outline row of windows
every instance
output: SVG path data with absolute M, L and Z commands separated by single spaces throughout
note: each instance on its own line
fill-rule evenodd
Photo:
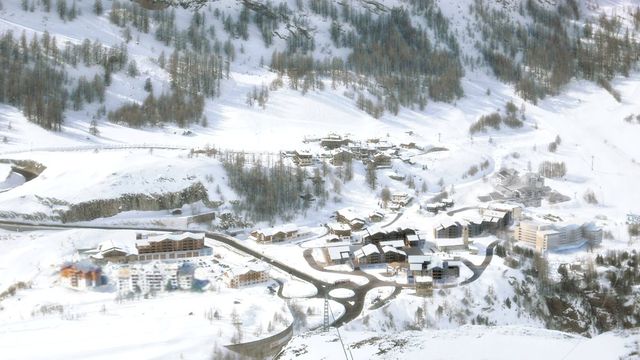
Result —
M 200 252 L 196 251 L 187 251 L 189 252 L 181 253 L 156 254 L 144 255 L 139 255 L 138 259 L 139 261 L 154 260 L 177 259 L 195 257 L 200 256 Z

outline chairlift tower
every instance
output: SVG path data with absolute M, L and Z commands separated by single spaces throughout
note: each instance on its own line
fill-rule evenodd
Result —
M 330 325 L 329 302 L 327 294 L 325 294 L 324 301 L 324 311 L 323 316 L 324 314 L 323 323 L 323 331 L 328 331 Z

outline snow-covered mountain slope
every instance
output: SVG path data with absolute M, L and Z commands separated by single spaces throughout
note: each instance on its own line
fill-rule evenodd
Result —
M 468 3 L 463 1 L 425 2 L 425 6 L 435 5 L 449 23 L 450 32 L 459 45 L 462 56 L 474 59 L 464 62 L 465 74 L 460 83 L 465 97 L 448 103 L 430 101 L 425 110 L 421 111 L 416 107 L 400 107 L 397 117 L 386 111 L 377 121 L 359 108 L 353 98 L 363 90 L 336 82 L 335 90 L 328 79 L 323 80 L 325 90 L 312 90 L 303 95 L 299 90 L 288 89 L 286 75 L 284 80 L 285 86 L 271 91 L 265 108 L 247 106 L 247 95 L 256 87 L 269 86 L 278 76 L 268 69 L 274 51 L 286 51 L 288 26 L 293 20 L 281 21 L 274 31 L 283 38 L 273 35 L 273 44 L 265 45 L 259 27 L 250 20 L 246 27 L 246 37 L 225 29 L 225 22 L 234 22 L 241 15 L 242 5 L 226 0 L 209 3 L 199 10 L 205 19 L 204 28 L 215 34 L 212 38 L 221 45 L 228 39 L 235 49 L 233 57 L 220 55 L 230 61 L 228 77 L 223 78 L 219 96 L 206 99 L 203 114 L 207 119 L 208 128 L 192 125 L 196 136 L 187 140 L 172 135 L 182 132 L 170 126 L 165 130 L 146 128 L 140 131 L 113 124 L 96 115 L 99 103 L 84 104 L 82 110 L 66 110 L 62 136 L 68 140 L 36 140 L 44 143 L 130 143 L 134 142 L 161 143 L 187 142 L 201 144 L 209 142 L 224 148 L 252 150 L 277 150 L 294 146 L 299 138 L 310 133 L 334 131 L 357 133 L 367 136 L 413 130 L 428 141 L 433 141 L 438 133 L 444 134 L 444 138 L 459 138 L 468 135 L 468 126 L 479 117 L 513 99 L 518 105 L 522 102 L 512 85 L 496 81 L 490 69 L 482 65 L 475 65 L 481 55 L 475 45 L 482 39 L 470 35 L 479 21 L 474 20 Z M 34 35 L 42 36 L 45 31 L 56 38 L 59 47 L 68 42 L 78 45 L 86 39 L 114 48 L 124 44 L 130 61 L 136 61 L 139 75 L 131 77 L 124 70 L 113 73 L 111 86 L 107 86 L 104 105 L 109 112 L 128 102 L 142 102 L 148 94 L 143 90 L 145 80 L 149 78 L 156 96 L 171 89 L 169 71 L 158 66 L 158 59 L 163 51 L 167 60 L 173 52 L 174 44 L 168 46 L 154 36 L 160 25 L 150 12 L 149 33 L 139 31 L 129 20 L 123 28 L 110 22 L 112 1 L 103 1 L 104 12 L 99 16 L 94 13 L 93 1 L 76 1 L 77 18 L 61 20 L 54 6 L 48 13 L 37 1 L 33 11 L 23 11 L 18 1 L 5 4 L 0 12 L 0 30 L 13 32 L 16 39 L 24 31 L 28 40 Z M 348 48 L 335 46 L 330 38 L 331 17 L 312 7 L 313 3 L 283 1 L 307 27 L 314 42 L 312 56 L 317 60 L 337 56 L 346 61 L 352 51 Z M 581 2 L 582 21 L 603 12 L 629 19 L 633 3 L 625 1 Z M 0 129 L 7 140 L 5 145 L 25 149 L 39 145 L 19 135 L 18 129 L 7 131 Z M 178 8 L 164 12 L 175 11 L 175 25 L 178 32 L 188 29 L 194 10 Z M 72 80 L 82 75 L 90 77 L 101 72 L 98 66 L 66 66 Z M 487 2 L 487 6 L 507 11 L 516 18 L 524 18 L 517 13 L 523 1 L 501 2 Z M 397 8 L 408 9 L 415 5 L 410 1 L 392 1 L 379 3 L 385 9 Z M 424 27 L 434 43 L 440 43 L 427 20 L 414 16 L 415 25 Z M 364 14 L 377 2 L 356 2 L 350 6 Z M 90 120 L 97 117 L 98 137 L 90 134 Z M 334 22 L 343 23 L 343 33 L 353 27 L 340 18 Z M 574 84 L 564 88 L 562 93 L 587 84 Z M 318 2 L 327 6 L 336 4 L 329 2 Z M 257 12 L 251 10 L 248 16 L 256 16 Z M 487 88 L 493 93 L 486 97 Z
M 535 20 L 524 0 L 480 1 L 448 0 L 335 1 L 309 0 L 264 2 L 224 0 L 208 2 L 201 7 L 174 7 L 146 14 L 131 2 L 101 0 L 103 11 L 96 13 L 94 0 L 66 0 L 67 8 L 59 14 L 58 1 L 47 12 L 41 0 L 0 0 L 0 34 L 11 30 L 19 55 L 24 31 L 27 45 L 34 36 L 55 38 L 59 50 L 72 43 L 66 55 L 46 54 L 46 58 L 67 75 L 68 101 L 60 131 L 48 131 L 34 123 L 33 106 L 8 99 L 0 107 L 0 159 L 33 160 L 47 167 L 37 178 L 23 183 L 3 162 L 0 167 L 0 196 L 0 215 L 50 222 L 74 205 L 125 196 L 166 195 L 201 184 L 207 195 L 181 207 L 179 217 L 171 209 L 133 210 L 115 206 L 115 211 L 94 219 L 96 224 L 191 226 L 186 217 L 210 209 L 202 200 L 220 203 L 215 214 L 246 216 L 238 189 L 229 185 L 230 175 L 223 167 L 223 157 L 192 156 L 190 149 L 210 147 L 246 153 L 247 160 L 263 159 L 263 165 L 276 163 L 282 151 L 309 149 L 315 155 L 324 151 L 318 143 L 304 141 L 334 132 L 361 141 L 376 137 L 394 144 L 413 142 L 424 149 L 445 148 L 437 152 L 415 155 L 413 164 L 394 158 L 389 169 L 379 170 L 375 189 L 369 187 L 366 166 L 354 161 L 352 181 L 344 180 L 343 168 L 327 165 L 322 198 L 306 209 L 254 222 L 250 229 L 290 222 L 319 229 L 338 208 L 352 207 L 362 215 L 379 208 L 382 188 L 410 193 L 415 200 L 399 214 L 386 211 L 386 221 L 397 215 L 394 225 L 431 233 L 437 219 L 421 207 L 445 189 L 458 206 L 476 206 L 479 197 L 494 190 L 487 180 L 503 167 L 536 172 L 547 160 L 566 164 L 567 175 L 544 181 L 568 200 L 525 209 L 528 216 L 554 214 L 569 223 L 597 222 L 607 235 L 596 252 L 640 250 L 627 234 L 626 213 L 640 213 L 640 192 L 635 191 L 640 174 L 640 71 L 636 62 L 628 69 L 614 61 L 612 74 L 600 79 L 576 66 L 568 80 L 557 71 L 554 83 L 542 69 L 558 65 L 544 56 L 533 59 L 520 48 L 523 38 L 513 38 L 513 50 L 504 41 L 520 27 L 545 22 L 545 15 Z M 496 257 L 478 281 L 437 294 L 427 302 L 406 290 L 382 309 L 367 310 L 341 330 L 355 358 L 478 358 L 593 358 L 637 358 L 637 331 L 603 334 L 591 339 L 546 330 L 544 296 L 535 297 L 531 307 L 505 305 L 516 295 L 514 283 L 532 292 L 538 289 L 532 276 Z M 34 336 L 53 339 L 58 328 L 81 337 L 85 328 L 100 329 L 112 314 L 111 324 L 128 328 L 124 333 L 109 329 L 113 342 L 94 349 L 55 347 L 59 357 L 100 357 L 114 347 L 122 358 L 177 358 L 181 353 L 196 358 L 210 357 L 216 330 L 202 315 L 215 295 L 172 295 L 152 300 L 153 316 L 133 305 L 112 304 L 112 293 L 76 294 L 56 287 L 56 269 L 80 247 L 91 247 L 115 234 L 89 231 L 56 231 L 22 235 L 0 232 L 0 293 L 17 281 L 33 281 L 33 287 L 2 303 L 0 331 L 12 334 L 1 339 L 17 354 Z M 637 38 L 635 0 L 545 1 L 532 0 L 543 9 L 557 9 L 557 5 L 577 4 L 580 18 L 563 18 L 571 42 L 579 35 L 586 47 L 596 41 L 582 36 L 589 21 L 595 32 L 611 24 L 597 20 L 600 13 L 616 19 Z M 282 358 L 340 358 L 343 353 L 333 332 L 295 338 Z M 497 112 L 503 115 L 511 101 L 522 124 L 474 132 L 469 130 L 483 116 Z M 300 246 L 293 244 L 264 246 L 255 243 L 255 249 L 309 271 Z M 202 113 L 191 116 L 179 100 L 164 108 L 156 102 L 162 94 L 187 93 L 198 100 L 210 84 L 215 95 L 202 96 Z M 80 77 L 110 80 L 101 103 L 98 95 L 80 101 L 76 91 Z M 596 257 L 585 248 L 548 256 L 550 277 L 556 276 L 559 265 Z M 119 64 L 114 53 L 105 60 L 72 63 L 74 50 L 81 53 L 87 38 L 93 51 L 126 53 L 126 63 Z M 70 319 L 28 317 L 47 298 L 69 307 Z M 488 59 L 487 47 L 509 56 L 517 70 L 502 77 Z M 514 22 L 484 31 L 478 3 Z M 417 310 L 426 304 L 431 330 L 410 333 Z M 537 74 L 532 98 L 522 89 L 521 74 Z M 129 104 L 137 104 L 120 118 L 141 120 L 132 125 L 108 115 Z M 611 283 L 605 265 L 598 267 L 604 292 Z M 282 304 L 275 297 L 250 315 Z M 243 296 L 259 301 L 263 295 L 256 287 Z M 175 308 L 185 303 L 197 314 L 193 318 Z M 163 314 L 171 318 L 172 331 L 162 332 Z M 460 326 L 479 319 L 495 327 Z M 147 342 L 138 342 L 135 334 L 153 330 Z M 343 275 L 311 272 L 332 282 Z M 482 250 L 496 238 L 490 236 L 476 242 Z M 215 65 L 202 72 L 203 53 Z M 34 349 L 33 358 L 46 358 L 45 347 Z M 414 184 L 389 178 L 390 173 L 414 180 Z M 172 61 L 173 53 L 199 55 Z M 219 296 L 231 304 L 235 295 L 230 292 Z M 398 55 L 408 66 L 399 66 L 390 55 Z M 275 54 L 288 53 L 290 58 L 278 62 Z M 390 63 L 371 61 L 383 59 L 386 50 Z M 480 264 L 483 255 L 469 257 Z M 395 31 L 382 31 L 391 22 Z M 200 3 L 175 0 L 179 5 Z M 384 40 L 388 48 L 374 46 Z M 194 50 L 199 40 L 204 50 Z M 226 323 L 225 340 L 231 336 Z M 365 39 L 370 46 L 357 47 Z
M 457 202 L 466 203 L 489 190 L 480 180 L 503 167 L 512 167 L 519 170 L 535 169 L 546 160 L 566 162 L 569 174 L 561 180 L 548 180 L 551 187 L 570 198 L 568 202 L 545 206 L 540 213 L 552 209 L 565 219 L 579 221 L 591 220 L 598 215 L 607 220 L 612 234 L 621 233 L 625 213 L 637 210 L 640 193 L 631 190 L 640 174 L 640 154 L 635 140 L 640 134 L 639 73 L 633 70 L 628 77 L 618 76 L 610 83 L 620 94 L 620 103 L 596 83 L 585 80 L 573 80 L 557 95 L 540 100 L 536 104 L 523 100 L 513 85 L 499 81 L 488 67 L 465 64 L 465 74 L 460 81 L 465 95 L 451 103 L 429 101 L 425 109 L 400 107 L 397 116 L 386 111 L 378 120 L 360 110 L 350 97 L 355 94 L 353 86 L 337 82 L 334 90 L 329 78 L 324 80 L 324 90 L 310 90 L 304 94 L 287 86 L 271 91 L 265 107 L 247 105 L 246 96 L 255 86 L 270 85 L 279 76 L 266 67 L 273 51 L 286 49 L 286 40 L 274 35 L 272 45 L 266 47 L 256 23 L 248 22 L 246 40 L 240 35 L 233 37 L 225 30 L 223 13 L 236 20 L 243 7 L 231 0 L 209 3 L 200 10 L 218 40 L 231 39 L 235 49 L 235 59 L 229 63 L 229 76 L 222 79 L 220 96 L 205 100 L 204 111 L 209 126 L 192 124 L 188 133 L 174 124 L 135 129 L 95 116 L 100 104 L 86 102 L 82 111 L 69 109 L 61 132 L 46 131 L 28 121 L 15 107 L 3 106 L 0 112 L 0 151 L 19 159 L 37 158 L 50 167 L 42 178 L 55 171 L 70 184 L 76 184 L 84 191 L 36 180 L 2 196 L 5 209 L 32 211 L 21 196 L 31 194 L 41 197 L 81 201 L 93 199 L 107 193 L 117 195 L 134 189 L 134 184 L 157 184 L 152 173 L 145 175 L 144 150 L 135 151 L 130 165 L 125 163 L 126 155 L 117 154 L 100 169 L 83 166 L 65 170 L 64 165 L 73 162 L 100 164 L 105 154 L 25 154 L 19 152 L 33 150 L 60 150 L 108 145 L 162 145 L 187 148 L 209 145 L 217 148 L 274 153 L 284 150 L 303 149 L 320 150 L 316 145 L 303 143 L 305 136 L 322 136 L 329 132 L 348 134 L 359 140 L 382 136 L 396 144 L 409 141 L 425 146 L 443 146 L 450 150 L 445 158 L 424 161 L 427 168 L 419 169 L 394 161 L 393 170 L 412 175 L 426 184 L 428 191 L 421 201 L 441 191 L 440 180 L 447 186 L 455 185 Z M 150 16 L 150 32 L 145 34 L 128 21 L 128 31 L 110 21 L 110 9 L 122 7 L 111 1 L 103 1 L 104 13 L 95 15 L 93 1 L 77 1 L 78 16 L 73 20 L 61 20 L 54 6 L 49 13 L 37 2 L 33 12 L 21 10 L 19 2 L 6 3 L 0 11 L 1 29 L 13 31 L 16 39 L 23 30 L 28 36 L 48 32 L 57 39 L 60 47 L 65 40 L 79 45 L 86 38 L 112 48 L 124 43 L 130 60 L 136 61 L 140 76 L 129 77 L 124 70 L 112 73 L 112 85 L 107 88 L 104 106 L 110 111 L 129 101 L 141 102 L 145 97 L 144 83 L 148 77 L 156 95 L 171 88 L 169 71 L 157 63 L 162 51 L 169 59 L 174 44 L 168 46 L 154 36 L 161 22 Z M 465 55 L 479 57 L 474 38 L 468 34 L 467 25 L 476 22 L 466 1 L 436 2 Z M 525 113 L 523 126 L 470 134 L 469 127 L 482 116 L 503 109 L 509 100 Z M 327 33 L 331 21 L 305 2 L 297 13 L 313 26 L 316 39 L 314 57 L 329 53 L 347 58 L 348 50 L 333 47 Z M 600 13 L 617 14 L 627 26 L 632 26 L 633 1 L 581 1 L 581 22 Z M 344 186 L 343 203 L 331 204 L 331 208 L 357 203 L 371 195 L 364 185 L 364 169 L 356 168 L 356 182 Z M 522 1 L 484 2 L 492 8 L 507 11 L 516 19 L 527 20 L 519 13 Z M 176 29 L 186 31 L 193 16 L 193 9 L 172 8 Z M 170 185 L 143 189 L 150 193 L 187 187 L 196 180 L 183 181 L 183 170 L 177 171 Z M 143 176 L 118 189 L 108 184 L 110 173 Z M 65 66 L 72 78 L 84 73 L 101 73 L 99 66 Z M 486 160 L 491 164 L 488 169 L 470 177 L 463 175 L 473 166 Z M 175 162 L 176 169 L 185 169 L 186 159 L 163 159 L 153 154 L 153 164 L 164 161 Z M 409 191 L 406 185 L 382 178 L 380 185 Z M 548 152 L 547 147 L 557 136 L 563 140 L 556 152 Z M 588 191 L 594 192 L 599 204 L 588 204 L 582 197 Z M 386 7 L 409 7 L 410 1 L 383 2 Z M 98 133 L 91 134 L 90 120 L 95 117 Z M 372 4 L 354 3 L 353 7 L 362 11 Z M 278 33 L 282 35 L 286 22 L 280 22 Z M 299 4 L 289 1 L 288 7 L 295 10 Z M 223 188 L 227 200 L 235 197 Z M 125 44 L 129 31 L 132 40 Z

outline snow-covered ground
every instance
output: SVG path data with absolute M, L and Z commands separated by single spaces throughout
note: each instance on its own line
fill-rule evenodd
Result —
M 283 300 L 268 291 L 265 283 L 238 289 L 229 289 L 221 281 L 220 275 L 204 271 L 199 277 L 208 278 L 213 283 L 203 292 L 189 292 L 185 291 L 163 292 L 148 298 L 140 296 L 130 300 L 119 300 L 115 288 L 115 279 L 109 277 L 109 284 L 92 290 L 78 291 L 61 287 L 58 270 L 64 262 L 75 258 L 76 249 L 88 249 L 106 240 L 117 240 L 123 243 L 135 241 L 135 231 L 69 230 L 65 231 L 9 232 L 2 230 L 0 236 L 0 294 L 11 285 L 21 282 L 29 284 L 29 288 L 20 290 L 0 303 L 0 345 L 4 350 L 3 357 L 9 359 L 113 358 L 176 358 L 181 356 L 199 358 L 211 357 L 215 348 L 227 345 L 238 339 L 236 321 L 241 321 L 241 341 L 252 341 L 283 331 L 293 321 L 289 308 Z M 217 245 L 213 250 L 215 259 L 221 259 L 227 267 L 246 262 L 248 258 Z M 41 346 L 31 346 L 33 337 L 44 339 Z M 312 313 L 319 313 L 319 304 L 309 304 Z M 105 267 L 105 275 L 111 275 Z M 334 305 L 340 314 L 339 305 Z M 234 313 L 239 317 L 234 321 Z
M 265 295 L 263 287 L 217 293 L 175 293 L 159 295 L 155 298 L 121 302 L 114 301 L 113 293 L 79 292 L 58 287 L 53 288 L 22 290 L 13 298 L 3 301 L 2 322 L 0 326 L 0 342 L 6 359 L 52 359 L 75 358 L 91 359 L 124 358 L 154 358 L 173 359 L 181 356 L 199 358 L 212 357 L 214 347 L 230 344 L 236 330 L 231 318 L 234 311 L 239 313 L 244 342 L 269 335 L 269 323 L 273 324 L 272 333 L 282 330 L 292 322 L 286 305 L 276 297 Z M 220 320 L 208 319 L 216 311 L 221 315 Z M 35 338 L 42 340 L 39 346 L 32 346 Z M 283 317 L 283 323 L 274 318 L 275 313 Z
M 427 330 L 392 333 L 341 331 L 340 334 L 347 348 L 347 352 L 355 359 L 424 359 L 498 359 L 608 359 L 612 360 L 637 358 L 639 331 L 618 332 L 606 333 L 591 339 L 549 330 L 514 326 L 490 327 L 465 325 L 456 329 L 440 331 Z M 344 357 L 344 352 L 335 330 L 327 332 L 319 332 L 294 338 L 284 351 L 282 359 L 334 359 Z
M 224 84 L 222 97 L 207 101 L 204 111 L 210 126 L 192 125 L 189 137 L 177 126 L 134 129 L 99 120 L 99 136 L 89 134 L 89 123 L 96 105 L 68 113 L 61 133 L 48 132 L 29 122 L 17 108 L 0 104 L 0 157 L 35 160 L 48 167 L 39 177 L 26 183 L 5 164 L 0 164 L 0 192 L 0 211 L 50 214 L 61 207 L 47 198 L 73 203 L 137 192 L 156 194 L 180 190 L 200 180 L 212 200 L 229 201 L 238 198 L 226 183 L 226 175 L 217 159 L 188 156 L 188 148 L 209 146 L 270 154 L 300 148 L 320 153 L 319 144 L 302 142 L 307 135 L 322 136 L 333 131 L 359 139 L 380 138 L 393 143 L 412 142 L 427 148 L 437 146 L 447 150 L 412 156 L 413 166 L 394 158 L 391 169 L 378 171 L 378 188 L 369 191 L 362 163 L 354 164 L 354 180 L 341 185 L 340 194 L 332 194 L 324 208 L 313 209 L 293 221 L 317 229 L 335 210 L 350 206 L 363 215 L 379 207 L 379 192 L 384 186 L 416 197 L 392 226 L 414 228 L 429 234 L 437 218 L 421 209 L 425 201 L 446 188 L 458 207 L 477 204 L 477 196 L 492 190 L 484 179 L 503 167 L 535 171 L 543 161 L 565 161 L 569 173 L 562 179 L 546 179 L 548 186 L 571 198 L 567 202 L 526 209 L 532 216 L 551 213 L 573 223 L 597 220 L 614 239 L 605 239 L 600 250 L 638 248 L 638 243 L 629 244 L 624 223 L 627 212 L 640 213 L 640 191 L 636 190 L 640 172 L 640 124 L 623 121 L 626 116 L 640 114 L 640 71 L 611 81 L 623 99 L 617 103 L 607 91 L 588 81 L 574 80 L 558 95 L 530 104 L 519 97 L 514 90 L 483 70 L 468 70 L 462 83 L 466 96 L 452 104 L 430 102 L 424 111 L 402 108 L 397 116 L 386 114 L 375 120 L 359 110 L 341 87 L 302 94 L 286 87 L 272 92 L 265 109 L 245 105 L 245 96 L 255 85 L 268 84 L 276 75 L 258 64 L 260 57 L 268 58 L 272 51 L 256 44 L 257 29 L 251 27 L 252 36 Z M 276 312 L 291 322 L 284 301 L 265 292 L 265 285 L 237 291 L 223 288 L 220 292 L 162 294 L 158 298 L 115 303 L 113 291 L 79 293 L 58 287 L 55 280 L 58 266 L 78 248 L 89 248 L 110 237 L 134 236 L 134 232 L 73 230 L 15 233 L 0 232 L 0 292 L 21 280 L 33 285 L 0 303 L 0 347 L 7 358 L 210 358 L 214 346 L 227 344 L 235 329 L 225 321 L 235 305 L 242 313 L 246 339 L 257 339 L 259 326 L 265 333 Z M 544 322 L 504 303 L 515 295 L 510 282 L 523 282 L 523 275 L 495 258 L 480 279 L 465 287 L 437 291 L 426 301 L 407 289 L 388 305 L 376 310 L 367 309 L 375 297 L 386 298 L 393 289 L 381 287 L 368 294 L 363 315 L 343 328 L 355 358 L 417 358 L 429 354 L 430 358 L 485 358 L 613 359 L 635 351 L 630 341 L 639 334 L 604 334 L 592 339 L 543 330 Z M 91 0 L 76 2 L 84 14 L 72 22 L 61 22 L 55 13 L 23 12 L 18 1 L 4 1 L 0 16 L 0 29 L 40 35 L 46 30 L 59 40 L 80 43 L 85 37 L 113 47 L 123 42 L 122 30 L 109 22 L 108 15 L 93 16 Z M 145 33 L 127 45 L 130 56 L 137 61 L 142 75 L 136 78 L 115 74 L 105 102 L 110 109 L 125 102 L 143 100 L 142 82 L 149 76 L 156 90 L 168 89 L 168 73 L 153 63 L 160 53 L 172 50 Z M 243 243 L 325 282 L 347 279 L 365 285 L 366 278 L 313 270 L 302 256 L 304 249 L 313 248 L 313 257 L 322 260 L 318 249 L 327 241 L 321 237 L 265 246 L 246 239 Z M 494 130 L 469 136 L 469 126 L 480 117 L 503 107 L 508 100 L 525 109 L 524 128 Z M 308 346 L 309 351 L 300 358 L 338 358 L 343 353 L 333 333 L 294 340 L 291 347 Z M 167 211 L 150 212 L 125 212 L 97 223 L 181 225 L 181 221 Z M 275 270 L 271 276 L 284 282 L 283 296 L 298 298 L 315 296 L 316 288 Z M 440 1 L 445 16 L 457 19 L 452 25 L 456 33 L 465 33 L 464 21 L 455 15 L 469 7 L 466 0 Z M 309 315 L 309 329 L 321 323 L 321 299 L 295 299 Z M 590 0 L 588 5 L 613 13 L 621 13 L 635 1 Z M 550 267 L 592 255 L 584 249 L 549 255 Z M 432 331 L 404 332 L 415 323 L 417 309 L 423 308 Z M 496 327 L 459 326 L 487 313 L 489 307 L 497 308 L 489 314 Z M 414 177 L 418 191 L 387 176 L 388 172 Z M 495 238 L 477 239 L 482 255 L 465 257 L 477 264 L 483 260 L 482 249 Z M 177 8 L 177 24 L 187 27 L 191 13 Z M 242 261 L 245 256 L 222 247 L 227 262 Z M 38 314 L 43 305 L 62 305 L 62 313 Z M 212 322 L 204 315 L 211 309 L 219 308 L 224 320 Z M 473 166 L 487 161 L 488 166 L 471 177 L 463 175 Z M 587 190 L 594 191 L 599 204 L 588 204 L 582 197 Z M 563 141 L 555 153 L 546 148 L 558 135 Z M 399 332 L 379 341 L 364 341 L 391 331 Z M 235 12 L 235 1 L 223 0 L 220 6 Z M 366 270 L 387 281 L 382 268 Z M 387 210 L 383 225 L 393 220 L 397 214 Z M 332 301 L 332 309 L 337 317 L 344 309 Z M 139 149 L 153 144 L 177 149 Z M 406 352 L 392 349 L 404 340 Z M 223 33 L 221 21 L 214 20 L 217 33 Z M 31 346 L 35 338 L 43 340 L 43 346 Z M 462 43 L 464 51 L 474 51 L 468 44 Z M 471 275 L 463 269 L 463 279 Z
M 353 297 L 355 293 L 352 290 L 348 289 L 339 288 L 333 290 L 329 292 L 329 296 L 336 298 L 348 298 Z

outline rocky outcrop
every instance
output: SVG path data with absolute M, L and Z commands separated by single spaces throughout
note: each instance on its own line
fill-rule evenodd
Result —
M 104 217 L 110 217 L 116 215 L 121 212 L 134 210 L 143 211 L 169 210 L 181 207 L 186 204 L 189 204 L 201 201 L 207 206 L 214 207 L 214 204 L 209 201 L 207 190 L 202 183 L 198 182 L 180 191 L 157 194 L 142 194 L 138 193 L 128 194 L 124 194 L 119 197 L 110 199 L 100 199 L 69 205 L 67 210 L 56 210 L 57 217 L 64 223 L 70 222 L 87 221 Z
M 32 160 L 22 160 L 4 159 L 0 159 L 0 163 L 5 163 L 11 165 L 13 171 L 24 176 L 26 181 L 30 181 L 40 175 L 46 168 L 44 165 Z

